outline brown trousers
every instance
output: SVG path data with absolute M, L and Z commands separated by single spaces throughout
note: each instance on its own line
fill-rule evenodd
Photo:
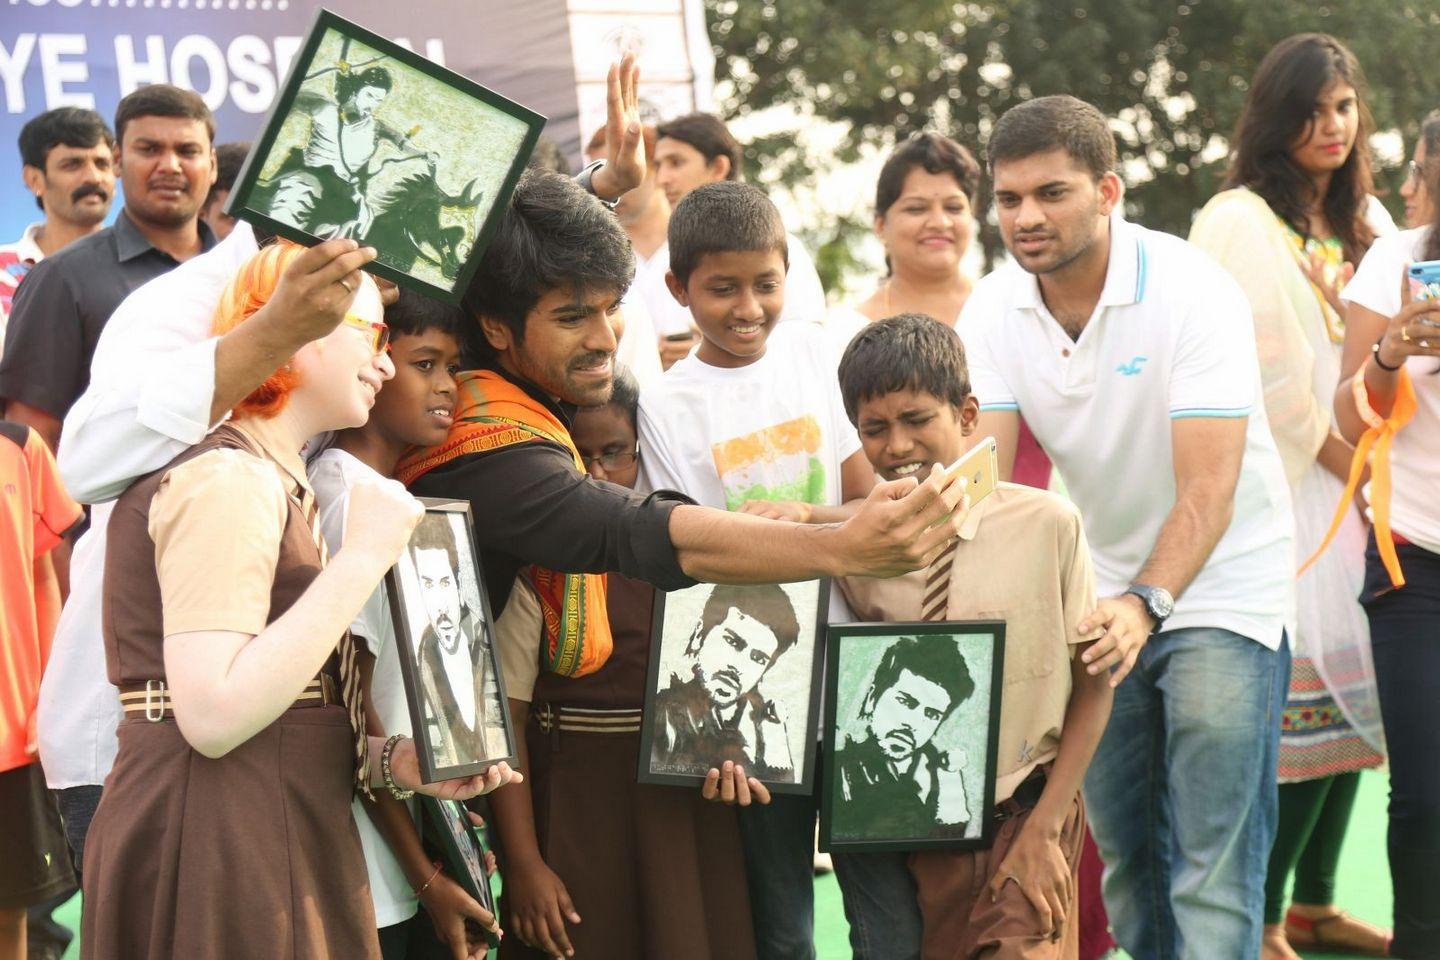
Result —
M 1078 956 L 1078 896 L 1066 903 L 1066 921 L 1061 926 L 1059 940 L 1041 935 L 1036 911 L 1015 882 L 1003 885 L 998 900 L 992 900 L 987 887 L 1031 813 L 1006 809 L 1009 801 L 998 805 L 1002 813 L 1011 813 L 1000 825 L 990 850 L 918 851 L 909 856 L 909 868 L 916 882 L 923 923 L 922 960 L 1075 960 Z M 1078 890 L 1078 869 L 1085 831 L 1084 803 L 1078 794 L 1060 834 L 1060 846 L 1072 873 L 1072 892 Z

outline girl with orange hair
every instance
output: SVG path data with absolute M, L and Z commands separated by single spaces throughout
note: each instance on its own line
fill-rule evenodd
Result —
M 397 794 L 420 785 L 412 741 L 368 737 L 359 718 L 358 680 L 347 626 L 398 556 L 423 510 L 392 480 L 353 489 L 343 550 L 327 563 L 300 450 L 317 433 L 364 424 L 377 392 L 394 371 L 386 353 L 380 292 L 367 276 L 356 289 L 342 282 L 352 300 L 344 321 L 328 335 L 307 345 L 235 408 L 231 419 L 159 471 L 136 482 L 117 502 L 109 527 L 103 608 L 107 668 L 124 707 L 117 758 L 89 835 L 84 876 L 83 957 L 130 958 L 380 958 L 362 851 L 349 808 L 353 789 L 383 785 Z M 215 331 L 221 334 L 244 322 L 270 299 L 302 249 L 283 242 L 260 250 L 233 278 L 217 309 Z M 429 793 L 462 799 L 503 783 L 509 768 L 425 788 Z

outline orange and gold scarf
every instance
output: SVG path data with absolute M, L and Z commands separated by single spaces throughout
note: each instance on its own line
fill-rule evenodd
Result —
M 448 438 L 439 446 L 410 453 L 398 465 L 396 477 L 407 486 L 431 470 L 458 457 L 529 442 L 551 442 L 570 451 L 577 470 L 584 472 L 583 462 L 565 425 L 538 401 L 498 373 L 488 370 L 464 371 L 457 376 L 457 410 Z M 604 575 L 559 573 L 533 564 L 520 571 L 537 593 L 543 615 L 545 645 L 541 652 L 543 668 L 559 675 L 577 677 L 594 673 L 608 660 L 613 646 L 606 603 L 606 579 Z

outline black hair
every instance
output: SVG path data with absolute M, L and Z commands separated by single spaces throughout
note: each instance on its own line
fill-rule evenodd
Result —
M 718 157 L 726 157 L 729 161 L 729 169 L 725 179 L 733 181 L 740 178 L 743 149 L 722 121 L 712 115 L 698 112 L 679 117 L 659 124 L 657 129 L 658 139 L 670 138 L 688 144 L 704 156 L 707 163 L 712 163 Z
M 627 367 L 617 364 L 614 373 L 612 394 L 606 405 L 617 408 L 625 415 L 632 427 L 638 429 L 638 408 L 640 393 L 640 387 L 634 375 Z
M 1428 162 L 1430 157 L 1440 150 L 1440 110 L 1434 110 L 1423 119 L 1420 130 L 1420 140 L 1425 144 Z
M 23 165 L 45 170 L 50 151 L 59 145 L 86 150 L 102 142 L 109 146 L 114 147 L 115 139 L 101 115 L 93 110 L 71 107 L 61 107 L 44 112 L 27 121 L 21 129 L 18 142 Z
M 903 390 L 929 393 L 959 409 L 971 393 L 964 347 L 956 331 L 926 315 L 910 313 L 886 318 L 866 325 L 850 342 L 839 361 L 838 376 L 844 406 L 852 424 L 857 424 L 859 406 L 865 400 Z
M 219 191 L 231 191 L 251 147 L 250 142 L 235 142 L 218 145 L 215 149 L 217 172 L 217 179 L 212 185 L 203 206 L 208 207 L 214 200 Z
M 200 96 L 195 92 L 167 84 L 150 84 L 141 87 L 124 97 L 117 106 L 114 123 L 115 138 L 123 145 L 125 128 L 131 120 L 148 116 L 180 118 L 203 123 L 206 129 L 209 141 L 213 144 L 216 129 L 213 114 Z
M 393 337 L 418 335 L 433 330 L 455 337 L 465 323 L 465 314 L 459 307 L 453 306 L 405 287 L 399 287 L 398 300 L 384 309 L 384 319 Z
M 913 136 L 897 147 L 883 165 L 877 180 L 875 213 L 882 218 L 900 197 L 906 179 L 913 170 L 920 168 L 931 174 L 950 174 L 973 205 L 976 201 L 981 177 L 980 166 L 971 153 L 961 144 L 945 136 L 929 132 L 923 132 Z
M 955 642 L 946 638 L 932 637 L 922 646 L 919 637 L 904 636 L 897 639 L 883 654 L 865 698 L 863 712 L 870 712 L 881 695 L 898 681 L 901 673 L 906 670 L 940 686 L 950 695 L 950 702 L 945 711 L 945 717 L 974 693 L 975 685 L 966 661 Z
M 412 534 L 409 546 L 413 561 L 421 551 L 442 549 L 446 552 L 451 569 L 457 577 L 459 569 L 458 554 L 453 531 L 446 516 L 433 514 L 422 518 Z
M 726 619 L 732 609 L 768 627 L 776 635 L 777 645 L 771 664 L 798 641 L 799 625 L 793 604 L 781 586 L 772 584 L 738 586 L 721 584 L 716 586 L 708 597 L 702 612 L 701 620 L 687 647 L 687 653 L 696 654 L 712 630 Z
M 1063 150 L 1097 179 L 1114 170 L 1116 165 L 1116 149 L 1114 136 L 1103 113 L 1093 105 L 1069 95 L 1056 95 L 1033 99 L 1017 105 L 1004 113 L 996 123 L 987 146 L 987 160 L 992 176 L 997 164 L 1059 149 Z
M 1358 264 L 1376 236 L 1365 215 L 1374 185 L 1368 139 L 1374 125 L 1363 97 L 1365 81 L 1355 56 L 1335 38 L 1315 32 L 1290 36 L 1274 46 L 1261 61 L 1250 86 L 1232 141 L 1234 151 L 1224 187 L 1246 186 L 1261 197 L 1280 218 L 1302 237 L 1309 237 L 1309 206 L 1315 193 L 1311 180 L 1290 158 L 1293 143 L 1313 133 L 1315 106 L 1323 90 L 1341 80 L 1356 90 L 1359 121 L 1355 143 L 1343 166 L 1334 172 L 1321 203 L 1327 220 L 1344 247 L 1345 260 Z
M 379 66 L 373 66 L 359 72 L 338 74 L 334 82 L 335 99 L 342 105 L 347 103 L 365 87 L 375 87 L 388 92 L 393 89 L 393 79 L 389 71 Z
M 483 316 L 503 322 L 518 339 L 524 337 L 526 317 L 545 293 L 555 290 L 573 291 L 578 297 L 588 290 L 601 290 L 622 298 L 634 276 L 634 257 L 629 238 L 615 216 L 604 204 L 569 177 L 528 169 L 521 177 L 463 300 L 472 318 L 460 327 L 461 350 L 469 365 L 485 363 L 495 355 L 478 321 Z
M 543 133 L 538 139 L 534 148 L 527 162 L 527 167 L 540 170 L 569 176 L 571 172 L 570 166 L 558 144 Z
M 682 286 L 687 285 L 691 275 L 705 255 L 733 251 L 779 251 L 787 271 L 789 265 L 787 236 L 779 211 L 764 193 L 756 187 L 736 182 L 723 181 L 704 185 L 691 191 L 675 206 L 667 231 L 670 269 Z
M 100 114 L 93 110 L 73 107 L 61 107 L 41 113 L 25 123 L 19 135 L 19 148 L 23 165 L 38 168 L 42 173 L 46 172 L 49 154 L 57 145 L 79 149 L 89 149 L 102 142 L 112 149 L 115 143 L 114 137 Z M 36 206 L 44 210 L 43 198 L 36 196 Z

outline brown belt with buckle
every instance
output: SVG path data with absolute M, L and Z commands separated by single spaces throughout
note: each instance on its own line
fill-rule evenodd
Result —
M 173 718 L 174 701 L 165 680 L 150 680 L 119 685 L 119 695 L 125 715 L 139 714 L 153 723 Z M 308 684 L 289 709 L 317 707 L 341 703 L 338 683 L 331 674 L 326 673 L 319 676 Z
M 531 715 L 542 730 L 548 733 L 554 731 L 573 733 L 623 734 L 640 732 L 644 710 L 640 708 L 624 708 L 608 709 L 555 706 L 548 704 L 532 706 Z

